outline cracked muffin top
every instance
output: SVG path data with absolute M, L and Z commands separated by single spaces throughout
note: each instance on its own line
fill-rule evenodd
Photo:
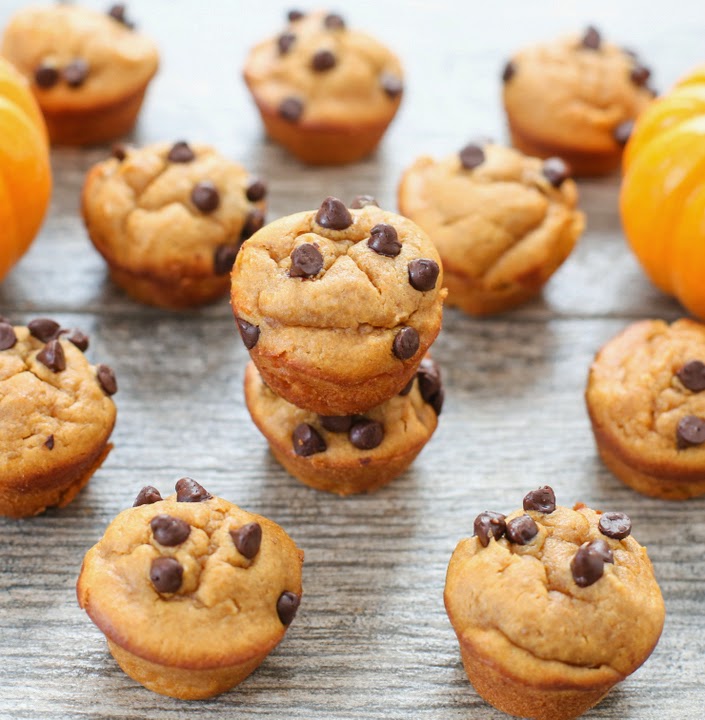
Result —
M 624 512 L 597 512 L 579 503 L 572 509 L 556 505 L 553 489 L 544 486 L 526 495 L 521 509 L 506 516 L 486 510 L 474 520 L 475 536 L 461 541 L 452 556 L 447 575 L 445 598 L 447 611 L 461 642 L 469 643 L 477 654 L 492 662 L 511 667 L 512 674 L 527 681 L 593 683 L 602 676 L 605 682 L 616 682 L 635 670 L 648 656 L 657 642 L 664 624 L 664 603 L 645 549 L 631 535 L 631 522 Z
M 191 478 L 183 478 L 176 483 L 176 494 L 164 499 L 154 487 L 146 486 L 139 494 L 133 507 L 120 513 L 108 527 L 102 539 L 86 554 L 77 586 L 78 603 L 113 643 L 146 660 L 182 668 L 206 669 L 239 663 L 269 650 L 280 641 L 296 613 L 301 597 L 301 570 L 303 555 L 283 529 L 272 521 L 243 510 L 228 501 L 212 496 Z

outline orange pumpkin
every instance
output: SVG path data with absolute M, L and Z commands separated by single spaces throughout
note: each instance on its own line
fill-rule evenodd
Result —
M 673 90 L 653 102 L 640 116 L 625 150 L 623 165 L 624 174 L 620 199 L 620 207 L 624 231 L 634 252 L 651 280 L 663 291 L 674 296 L 694 315 L 705 319 L 705 66 L 701 66 L 678 83 Z
M 0 282 L 25 252 L 39 230 L 48 206 L 51 190 L 51 176 L 46 128 L 41 114 L 24 78 L 6 61 L 0 58 Z

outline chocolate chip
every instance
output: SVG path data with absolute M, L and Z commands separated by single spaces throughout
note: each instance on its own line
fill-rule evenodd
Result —
M 231 537 L 238 552 L 248 559 L 254 558 L 260 549 L 262 537 L 262 529 L 258 522 L 251 522 L 235 530 L 230 530 Z
M 289 32 L 285 32 L 280 35 L 277 40 L 277 44 L 279 53 L 281 55 L 287 54 L 296 40 L 296 35 Z
M 483 148 L 479 145 L 473 143 L 469 143 L 459 152 L 459 156 L 461 164 L 465 169 L 471 170 L 481 165 L 485 160 L 485 154 Z
M 172 163 L 190 163 L 196 158 L 195 154 L 189 145 L 186 141 L 177 141 L 171 148 L 167 156 L 167 160 Z
M 607 562 L 613 563 L 614 562 L 611 550 L 603 540 L 597 540 L 584 543 L 578 550 L 572 560 L 570 565 L 572 574 L 575 582 L 579 587 L 586 587 L 591 585 L 601 578 L 604 572 L 604 564 Z
M 401 78 L 389 72 L 383 72 L 380 77 L 380 83 L 383 90 L 389 98 L 394 99 L 401 95 L 403 91 L 403 82 Z
M 293 620 L 300 604 L 300 596 L 288 591 L 284 591 L 280 596 L 277 602 L 276 608 L 278 616 L 283 625 L 289 625 Z
M 373 206 L 380 207 L 377 201 L 372 195 L 356 195 L 349 208 L 356 209 L 360 209 L 369 206 Z
M 240 237 L 242 241 L 246 240 L 263 227 L 265 223 L 265 212 L 259 209 L 254 209 L 248 213 L 243 226 Z
M 509 82 L 515 75 L 517 71 L 516 64 L 510 60 L 505 65 L 502 72 L 502 80 L 505 84 Z
M 218 246 L 214 252 L 213 261 L 214 273 L 219 276 L 225 275 L 231 272 L 234 263 L 241 244 L 223 244 Z
M 12 325 L 2 322 L 4 323 L 0 323 L 0 351 L 12 348 L 16 344 L 17 340 L 16 334 Z
M 618 145 L 623 146 L 627 143 L 634 129 L 634 120 L 627 120 L 622 122 L 616 126 L 613 132 L 613 136 Z
M 216 210 L 220 203 L 220 196 L 218 190 L 211 181 L 206 180 L 198 183 L 193 187 L 191 194 L 191 200 L 195 207 L 203 213 L 210 213 Z
M 413 387 L 414 380 L 416 379 L 414 375 L 399 393 L 397 393 L 401 396 L 405 396 L 408 395 Z
M 547 180 L 556 188 L 560 187 L 564 181 L 570 177 L 570 170 L 568 166 L 561 158 L 555 157 L 551 157 L 544 161 L 542 171 Z
M 380 422 L 368 419 L 360 419 L 350 429 L 348 436 L 352 445 L 361 450 L 370 450 L 379 446 L 382 442 L 384 438 L 384 430 L 383 426 Z
M 329 195 L 322 203 L 315 217 L 316 224 L 329 229 L 338 230 L 342 230 L 347 228 L 353 224 L 353 218 L 343 202 L 337 198 Z
M 688 362 L 677 371 L 676 375 L 683 385 L 689 390 L 696 393 L 705 390 L 705 363 L 699 360 L 693 360 Z
M 257 202 L 263 200 L 267 193 L 267 186 L 265 182 L 258 178 L 253 178 L 249 183 L 246 190 L 246 197 L 251 202 Z
M 444 400 L 444 392 L 441 379 L 440 370 L 435 362 L 429 358 L 424 358 L 421 362 L 417 374 L 419 382 L 419 390 L 424 401 L 432 406 L 437 415 L 440 415 Z
M 417 331 L 413 328 L 408 326 L 402 328 L 396 335 L 394 339 L 392 349 L 395 356 L 402 360 L 407 360 L 414 356 L 420 347 L 420 339 Z
M 177 481 L 175 487 L 177 494 L 177 502 L 203 502 L 212 498 L 212 495 L 207 491 L 198 483 L 194 480 L 188 477 L 184 477 Z
M 164 546 L 175 546 L 181 544 L 189 537 L 191 530 L 191 526 L 186 522 L 181 519 L 165 514 L 161 514 L 156 516 L 151 520 L 150 525 L 154 537 L 157 542 Z
M 126 16 L 126 8 L 125 4 L 119 3 L 114 5 L 109 9 L 107 14 L 114 19 L 122 24 L 129 29 L 134 29 L 135 26 L 133 22 L 129 21 Z
M 334 13 L 330 13 L 325 17 L 324 22 L 324 26 L 329 29 L 340 30 L 345 29 L 345 23 L 343 19 L 340 15 Z
M 317 275 L 323 267 L 324 261 L 323 256 L 317 246 L 311 243 L 303 243 L 294 250 L 291 255 L 291 265 L 288 273 L 292 277 L 308 278 Z
M 526 511 L 535 511 L 540 513 L 549 514 L 554 512 L 556 508 L 555 494 L 552 488 L 548 486 L 544 486 L 528 493 L 523 500 L 523 509 Z
M 581 43 L 584 48 L 594 50 L 599 50 L 601 45 L 601 36 L 598 30 L 593 26 L 588 26 L 585 31 L 582 38 Z
M 507 529 L 506 520 L 505 515 L 492 511 L 484 511 L 477 516 L 474 521 L 474 533 L 483 547 L 487 547 L 491 538 L 498 540 L 503 536 Z
M 154 486 L 144 486 L 139 492 L 133 504 L 133 507 L 137 507 L 142 505 L 151 504 L 161 501 L 163 499 L 159 491 Z
M 409 282 L 414 289 L 423 292 L 429 291 L 435 288 L 440 271 L 439 265 L 435 261 L 428 259 L 422 258 L 411 261 L 408 266 L 408 274 Z
M 527 515 L 522 515 L 511 520 L 507 523 L 506 532 L 508 539 L 513 543 L 520 545 L 524 545 L 530 542 L 538 533 L 538 527 L 532 518 Z
M 98 382 L 106 395 L 111 396 L 115 394 L 118 390 L 116 377 L 112 368 L 104 364 L 99 364 L 97 367 L 97 373 L 96 373 Z
M 29 322 L 27 326 L 31 335 L 45 343 L 57 337 L 61 328 L 58 322 L 48 318 L 38 318 Z
M 325 416 L 319 415 L 319 419 L 324 429 L 336 433 L 347 433 L 351 428 L 353 421 L 353 416 L 348 415 L 346 416 Z
M 57 84 L 59 80 L 59 73 L 56 67 L 50 65 L 42 64 L 36 68 L 34 76 L 35 84 L 39 87 L 46 89 L 50 88 Z
M 649 68 L 637 62 L 630 71 L 630 78 L 633 83 L 638 86 L 641 87 L 646 85 L 651 76 L 651 72 Z
M 181 587 L 183 576 L 183 567 L 176 559 L 168 557 L 160 557 L 153 560 L 150 569 L 150 579 L 155 589 L 161 593 L 174 593 Z
M 705 420 L 696 416 L 690 415 L 682 418 L 678 423 L 676 433 L 677 445 L 679 449 L 685 449 L 689 447 L 701 445 L 705 442 Z
M 44 443 L 44 446 L 48 448 L 49 450 L 53 450 L 55 443 L 54 435 L 50 434 Z
M 293 449 L 298 456 L 306 457 L 320 452 L 324 452 L 327 448 L 326 443 L 317 431 L 310 425 L 305 423 L 301 423 L 293 430 L 292 437 Z
M 632 526 L 630 518 L 626 513 L 620 512 L 606 512 L 601 515 L 598 526 L 601 533 L 611 538 L 619 540 L 623 539 L 630 535 Z
M 246 348 L 250 350 L 256 346 L 260 336 L 260 330 L 258 326 L 251 324 L 243 319 L 237 317 L 236 320 L 241 337 Z
M 280 103 L 278 111 L 280 116 L 284 119 L 290 122 L 297 122 L 303 113 L 304 107 L 301 99 L 290 97 L 285 99 Z
M 70 330 L 62 330 L 59 334 L 65 334 L 67 340 L 84 353 L 89 348 L 89 337 L 79 329 L 74 328 Z
M 65 370 L 66 366 L 65 355 L 62 346 L 58 340 L 50 340 L 37 355 L 36 359 L 55 373 Z
M 334 53 L 329 50 L 324 49 L 316 52 L 313 56 L 311 62 L 311 68 L 316 72 L 323 72 L 332 69 L 337 63 Z
M 126 145 L 122 143 L 117 143 L 112 146 L 111 153 L 112 157 L 116 159 L 120 162 L 123 162 L 126 158 L 128 153 L 128 149 Z
M 84 60 L 79 58 L 74 60 L 65 67 L 62 73 L 64 81 L 72 88 L 79 88 L 85 81 L 89 72 L 89 64 Z
M 367 242 L 368 246 L 376 253 L 387 257 L 396 257 L 401 251 L 402 245 L 398 240 L 398 234 L 395 228 L 391 225 L 383 223 L 379 223 L 372 228 L 370 232 L 370 237 Z
M 287 17 L 290 22 L 295 22 L 301 19 L 305 16 L 303 12 L 293 9 L 288 12 Z

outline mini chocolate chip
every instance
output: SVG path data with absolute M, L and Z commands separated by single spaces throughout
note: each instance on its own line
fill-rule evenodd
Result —
M 55 339 L 48 342 L 41 351 L 37 354 L 36 359 L 55 373 L 65 370 L 66 366 L 65 356 L 63 348 L 58 340 Z
M 568 166 L 561 158 L 555 157 L 551 157 L 544 161 L 542 171 L 547 180 L 556 188 L 560 187 L 564 181 L 570 177 L 570 170 Z
M 414 356 L 420 347 L 420 339 L 417 331 L 413 328 L 408 326 L 402 328 L 396 335 L 394 339 L 392 349 L 395 356 L 402 360 L 407 360 Z
M 353 224 L 353 218 L 347 208 L 341 200 L 332 196 L 328 196 L 322 203 L 315 217 L 315 222 L 319 225 L 326 228 L 336 230 L 342 230 L 347 228 Z
M 214 273 L 217 275 L 225 275 L 231 272 L 234 263 L 241 244 L 222 244 L 217 247 L 214 253 Z
M 117 392 L 118 388 L 115 374 L 112 368 L 104 364 L 99 364 L 97 367 L 97 373 L 96 373 L 98 382 L 106 395 L 111 396 Z
M 303 243 L 296 248 L 291 254 L 291 265 L 288 273 L 292 277 L 308 278 L 317 275 L 323 267 L 324 261 L 323 256 L 317 246 L 311 243 Z
M 220 203 L 220 195 L 215 185 L 210 181 L 206 180 L 198 183 L 193 187 L 191 194 L 191 200 L 195 207 L 203 213 L 210 213 L 216 210 Z
M 467 145 L 459 152 L 459 156 L 461 164 L 465 169 L 471 170 L 481 165 L 485 160 L 485 154 L 483 148 L 477 144 L 471 143 Z
M 439 265 L 435 261 L 428 259 L 422 258 L 411 261 L 408 266 L 408 274 L 409 282 L 414 289 L 423 292 L 429 291 L 435 288 L 440 271 Z
M 429 358 L 424 358 L 421 362 L 417 374 L 419 382 L 419 390 L 424 401 L 432 406 L 437 415 L 440 415 L 444 400 L 444 392 L 441 379 L 440 370 L 435 362 Z
M 556 506 L 555 494 L 552 488 L 548 486 L 544 486 L 528 493 L 523 500 L 523 509 L 526 511 L 534 511 L 546 514 L 554 513 Z
M 398 394 L 401 396 L 405 396 L 409 394 L 412 390 L 414 381 L 417 377 L 413 376 L 412 377 L 409 381 L 404 387 Z
M 89 337 L 79 329 L 74 328 L 70 330 L 62 330 L 59 334 L 65 334 L 67 340 L 84 353 L 89 348 Z
M 300 604 L 300 596 L 288 591 L 284 591 L 279 597 L 277 603 L 276 608 L 278 616 L 283 625 L 289 625 L 293 620 Z
M 390 99 L 394 99 L 401 95 L 403 91 L 403 82 L 401 78 L 389 72 L 383 72 L 380 77 L 380 83 L 383 90 Z
M 255 522 L 251 522 L 235 530 L 230 530 L 231 537 L 238 552 L 248 559 L 254 558 L 260 549 L 262 537 L 262 529 L 259 523 Z
M 149 504 L 161 501 L 163 499 L 159 491 L 155 487 L 147 485 L 143 487 L 139 492 L 133 504 L 133 507 Z
M 325 416 L 319 415 L 319 419 L 324 429 L 336 433 L 347 433 L 351 428 L 353 421 L 353 416 L 348 415 L 346 416 Z
M 384 438 L 384 430 L 383 426 L 380 422 L 364 418 L 354 423 L 348 432 L 349 439 L 353 446 L 362 450 L 370 450 L 379 446 L 382 442 Z
M 606 564 L 607 563 L 614 564 L 614 559 L 612 551 L 606 541 L 597 538 L 590 543 L 592 550 L 600 556 Z
M 360 209 L 369 206 L 373 206 L 380 207 L 377 201 L 372 195 L 356 195 L 349 208 L 356 209 Z
M 651 72 L 649 68 L 639 63 L 636 63 L 631 70 L 630 75 L 631 81 L 636 85 L 641 87 L 646 85 L 651 76 Z
M 285 99 L 280 103 L 278 111 L 280 116 L 284 119 L 290 122 L 297 122 L 303 113 L 304 109 L 303 102 L 299 99 L 294 97 L 290 97 Z
M 705 442 L 705 420 L 696 416 L 690 415 L 682 418 L 678 423 L 676 433 L 677 445 L 679 449 L 685 449 L 689 447 L 701 445 Z
M 279 53 L 281 55 L 287 54 L 296 40 L 296 34 L 289 32 L 285 32 L 280 35 L 277 40 L 277 44 Z
M 74 60 L 65 67 L 62 73 L 64 81 L 72 88 L 79 88 L 85 81 L 89 72 L 89 64 L 84 60 L 79 58 Z
M 177 481 L 175 487 L 177 494 L 177 502 L 204 502 L 214 497 L 194 480 L 188 477 L 184 477 Z
M 290 22 L 296 22 L 304 17 L 304 13 L 298 10 L 293 9 L 288 12 L 287 17 Z
M 254 209 L 248 213 L 243 226 L 240 237 L 242 241 L 246 240 L 263 227 L 265 223 L 265 212 L 259 209 Z
M 61 328 L 58 322 L 48 318 L 38 318 L 29 322 L 27 326 L 31 335 L 45 343 L 57 337 Z
M 630 535 L 632 526 L 631 520 L 627 514 L 622 512 L 606 512 L 601 515 L 598 526 L 601 533 L 611 538 L 619 540 L 623 539 Z
M 601 36 L 598 30 L 593 26 L 588 26 L 585 31 L 582 38 L 581 43 L 584 48 L 594 50 L 599 50 L 601 45 Z
M 241 337 L 246 348 L 250 350 L 256 346 L 260 336 L 260 329 L 258 326 L 251 324 L 245 320 L 237 317 L 236 320 Z
M 510 60 L 505 65 L 502 72 L 502 80 L 505 84 L 509 82 L 515 75 L 517 71 L 517 67 L 515 63 Z
M 50 434 L 44 443 L 44 446 L 48 448 L 49 450 L 53 450 L 55 443 L 54 435 Z
M 688 362 L 677 371 L 676 375 L 683 385 L 689 390 L 696 393 L 705 390 L 705 363 L 699 360 L 693 360 Z
M 166 514 L 161 514 L 156 516 L 151 520 L 150 525 L 154 537 L 157 542 L 164 546 L 175 546 L 184 542 L 190 534 L 191 530 L 191 526 L 183 520 Z
M 304 423 L 300 423 L 294 430 L 292 434 L 292 440 L 294 452 L 300 456 L 306 457 L 320 452 L 324 452 L 327 448 L 326 443 L 317 431 L 311 425 Z
M 613 132 L 613 136 L 618 145 L 623 146 L 627 143 L 634 129 L 634 120 L 626 120 L 616 126 Z
M 35 84 L 39 87 L 46 89 L 53 87 L 59 82 L 59 73 L 56 67 L 49 65 L 41 64 L 36 68 L 34 76 Z
M 134 29 L 134 23 L 128 20 L 126 16 L 126 8 L 125 4 L 120 3 L 114 5 L 109 9 L 107 14 L 114 19 L 122 24 L 129 29 Z
M 195 154 L 187 142 L 182 140 L 174 143 L 167 156 L 167 160 L 172 163 L 190 163 L 196 158 Z
M 168 557 L 160 557 L 153 560 L 150 569 L 150 579 L 155 589 L 161 593 L 174 593 L 181 587 L 183 576 L 183 567 L 176 559 Z
M 484 511 L 477 516 L 474 521 L 474 533 L 483 547 L 487 547 L 491 538 L 498 540 L 503 536 L 507 529 L 506 520 L 505 515 L 492 511 Z
M 398 239 L 398 234 L 395 228 L 391 225 L 383 223 L 379 223 L 372 228 L 370 232 L 370 237 L 367 242 L 368 246 L 376 253 L 387 257 L 396 257 L 401 251 L 402 246 Z
M 123 162 L 126 158 L 128 153 L 128 149 L 126 145 L 122 143 L 117 143 L 112 146 L 111 153 L 112 157 L 116 159 L 120 162 Z
M 528 544 L 538 533 L 538 527 L 533 519 L 528 515 L 522 515 L 511 520 L 507 523 L 506 532 L 508 539 L 513 543 L 520 545 Z
M 340 30 L 345 29 L 345 23 L 343 18 L 339 15 L 334 13 L 330 13 L 325 17 L 324 22 L 324 26 L 329 29 Z
M 607 562 L 613 563 L 613 557 L 610 549 L 603 540 L 596 540 L 591 542 L 586 542 L 580 547 L 571 561 L 571 570 L 575 583 L 580 587 L 586 587 L 591 585 L 601 578 L 604 572 L 604 564 Z
M 16 334 L 12 325 L 2 322 L 4 323 L 0 323 L 0 351 L 12 348 L 16 344 L 17 340 Z
M 311 62 L 311 68 L 316 72 L 323 72 L 332 69 L 337 63 L 334 53 L 329 50 L 324 49 L 316 52 L 313 56 Z
M 249 183 L 246 190 L 246 197 L 251 202 L 257 202 L 263 200 L 267 193 L 267 186 L 265 182 L 258 178 L 252 178 Z

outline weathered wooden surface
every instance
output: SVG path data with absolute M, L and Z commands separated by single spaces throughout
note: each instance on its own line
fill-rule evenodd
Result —
M 246 358 L 226 301 L 201 311 L 176 315 L 138 306 L 111 285 L 76 213 L 83 173 L 107 152 L 104 148 L 53 152 L 56 187 L 51 214 L 32 250 L 0 288 L 0 313 L 22 320 L 46 314 L 91 333 L 90 358 L 114 365 L 120 384 L 114 451 L 89 486 L 69 508 L 25 521 L 0 520 L 0 720 L 96 718 L 151 719 L 250 717 L 299 720 L 345 718 L 496 720 L 507 717 L 484 704 L 466 681 L 442 601 L 446 565 L 457 540 L 470 533 L 473 516 L 484 508 L 511 511 L 529 489 L 549 481 L 564 505 L 580 500 L 605 509 L 623 509 L 633 517 L 636 537 L 648 547 L 666 598 L 668 615 L 663 637 L 650 661 L 586 717 L 618 720 L 660 720 L 700 716 L 704 704 L 705 610 L 705 499 L 675 504 L 643 498 L 621 485 L 597 461 L 582 398 L 588 364 L 598 347 L 632 319 L 653 316 L 675 319 L 682 311 L 648 284 L 624 245 L 619 228 L 615 178 L 580 184 L 589 227 L 577 250 L 540 299 L 511 314 L 479 322 L 449 310 L 434 352 L 447 381 L 447 403 L 436 435 L 409 473 L 375 495 L 341 499 L 304 488 L 274 462 L 244 408 L 241 382 Z M 279 28 L 289 2 L 132 2 L 131 15 L 161 44 L 163 62 L 133 139 L 136 143 L 183 138 L 209 141 L 270 181 L 270 218 L 315 206 L 329 193 L 346 199 L 368 191 L 393 208 L 398 174 L 418 153 L 451 153 L 477 132 L 505 137 L 497 77 L 504 58 L 521 44 L 594 22 L 609 36 L 644 53 L 662 89 L 701 59 L 705 17 L 697 1 L 555 3 L 548 0 L 496 2 L 335 2 L 350 24 L 372 30 L 400 53 L 408 70 L 408 89 L 401 113 L 375 158 L 341 169 L 306 169 L 266 140 L 238 75 L 248 46 Z M 76 605 L 74 587 L 83 554 L 144 483 L 168 491 L 183 473 L 201 480 L 209 490 L 280 522 L 306 552 L 304 604 L 281 646 L 236 690 L 211 701 L 185 703 L 151 694 L 124 675 L 109 655 L 103 637 Z M 22 3 L 0 0 L 0 23 Z

